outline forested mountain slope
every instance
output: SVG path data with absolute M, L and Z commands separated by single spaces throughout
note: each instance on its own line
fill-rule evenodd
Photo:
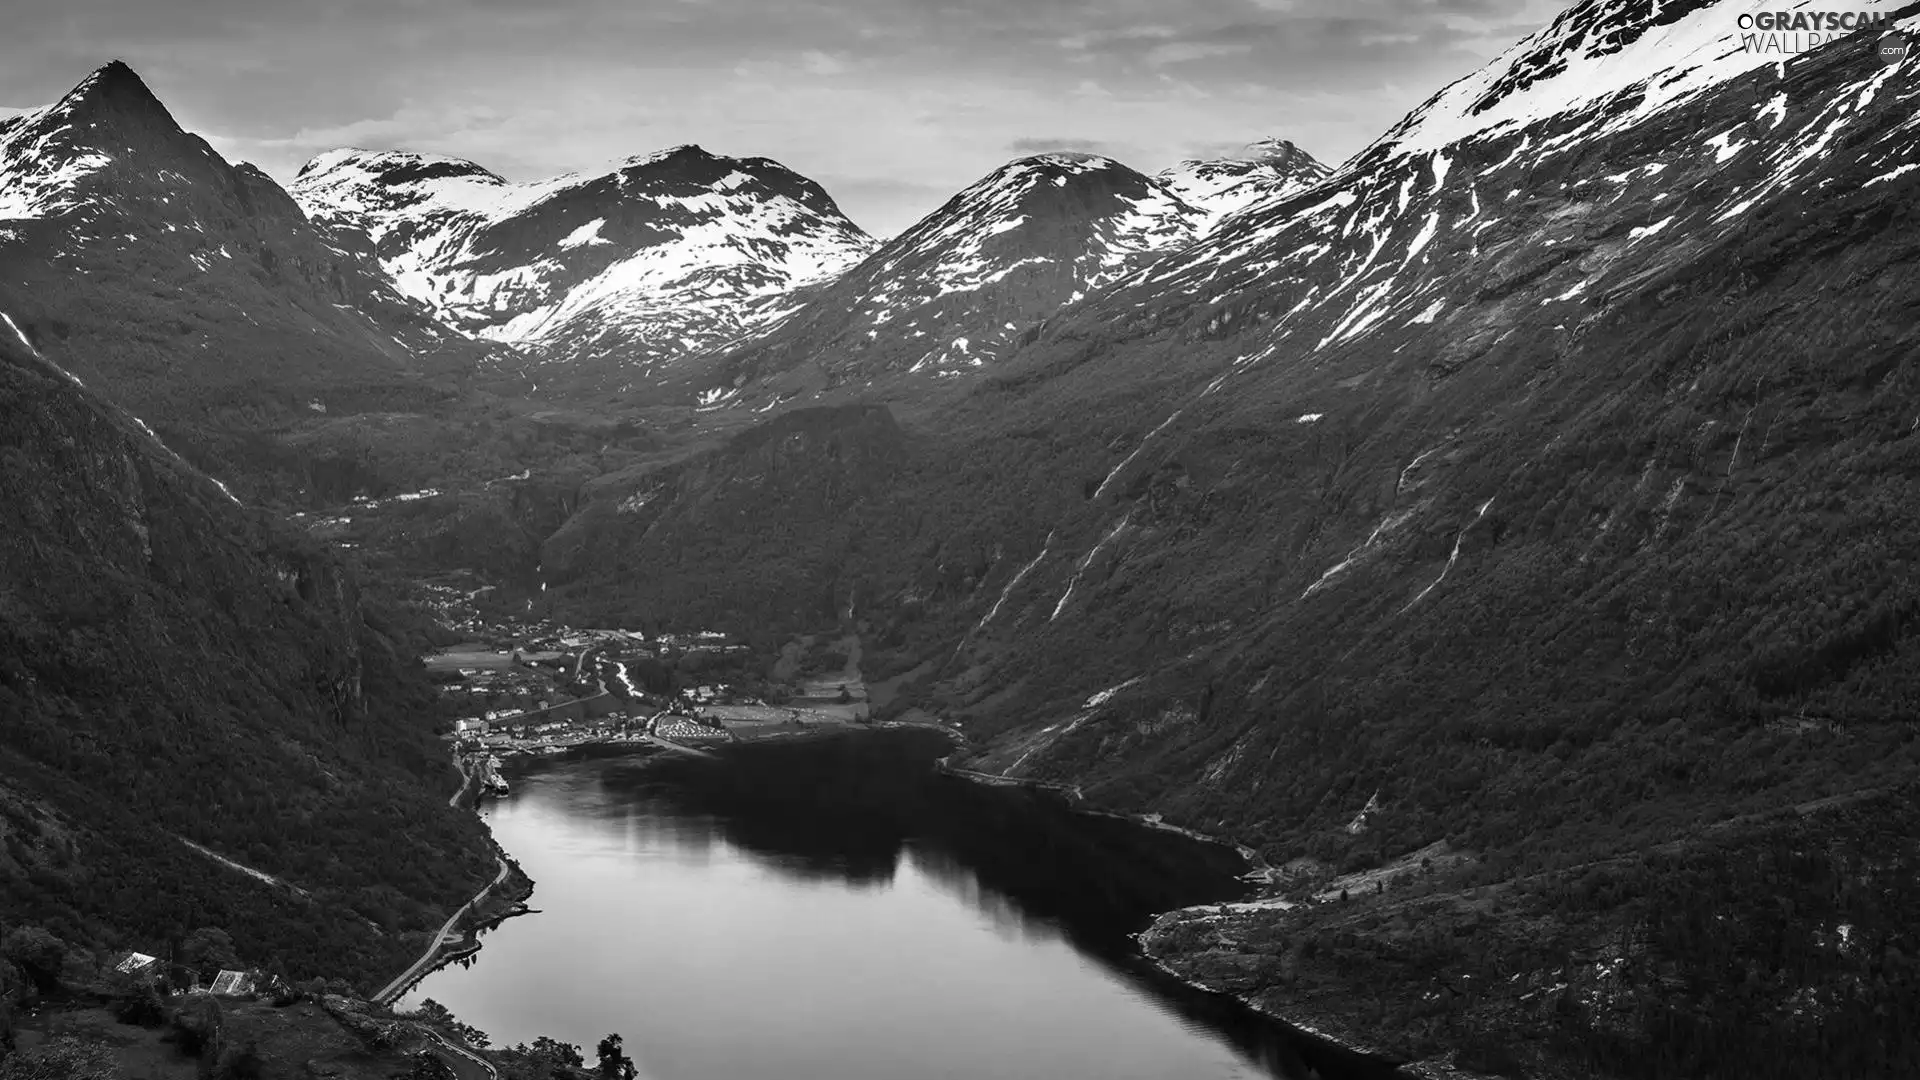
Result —
M 243 957 L 297 977 L 323 975 L 373 983 L 404 967 L 441 920 L 494 874 L 483 829 L 471 814 L 446 805 L 455 780 L 432 729 L 439 706 L 418 670 L 408 622 L 368 595 L 335 555 L 236 503 L 119 408 L 102 401 L 0 324 L 0 842 L 0 907 L 9 926 L 42 925 L 72 943 L 164 954 L 189 929 L 208 925 L 228 929 Z M 188 842 L 282 881 L 277 887 L 220 863 Z M 0 303 L 12 308 L 20 298 L 0 289 Z

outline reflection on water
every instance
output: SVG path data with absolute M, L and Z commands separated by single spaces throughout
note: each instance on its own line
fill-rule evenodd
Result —
M 603 1034 L 620 1032 L 643 1075 L 658 1080 L 1013 1080 L 1203 1080 L 1308 1075 L 1288 1037 L 1233 1004 L 1171 983 L 1132 954 L 1127 937 L 1158 910 L 1235 895 L 1231 853 L 1114 821 L 1069 813 L 1041 796 L 968 784 L 929 770 L 944 742 L 908 732 L 735 749 L 722 764 L 686 759 L 608 759 L 541 764 L 486 812 L 497 837 L 536 881 L 536 915 L 510 920 L 489 935 L 476 963 L 435 972 L 402 1005 L 433 997 L 504 1046 L 549 1034 L 590 1050 Z

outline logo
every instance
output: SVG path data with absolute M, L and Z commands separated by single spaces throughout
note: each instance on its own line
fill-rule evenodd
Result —
M 1910 35 L 1896 29 L 1883 35 L 1878 41 L 1877 50 L 1881 62 L 1890 66 L 1900 64 L 1913 52 L 1913 41 Z
M 1886 22 L 1890 16 L 1883 12 L 1853 11 L 1812 11 L 1799 10 L 1788 12 L 1765 11 L 1742 13 L 1736 19 L 1742 51 L 1791 56 L 1834 42 L 1855 32 L 1872 29 Z M 1888 63 L 1897 63 L 1905 56 L 1904 52 Z

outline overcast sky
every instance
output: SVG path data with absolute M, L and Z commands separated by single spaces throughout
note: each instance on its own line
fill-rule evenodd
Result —
M 252 161 L 285 183 L 313 153 L 343 145 L 424 150 L 471 158 L 515 181 L 601 168 L 621 158 L 691 141 L 720 154 L 770 156 L 824 184 L 854 220 L 878 236 L 895 233 L 1010 157 L 1059 147 L 1103 152 L 1150 173 L 1187 156 L 1210 156 L 1267 135 L 1290 139 L 1331 166 L 1345 159 L 1429 96 L 1551 18 L 1565 0 L 541 0 L 23 0 L 12 0 L 0 39 L 0 107 L 28 108 L 54 99 L 98 65 L 118 56 L 135 67 L 181 122 L 231 158 Z

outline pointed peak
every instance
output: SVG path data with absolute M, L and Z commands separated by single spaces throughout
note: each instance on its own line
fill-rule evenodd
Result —
M 76 92 L 90 87 L 140 91 L 147 91 L 146 85 L 137 73 L 124 61 L 116 58 L 97 68 L 76 88 Z
M 92 72 L 61 99 L 54 108 L 55 113 L 85 114 L 97 120 L 101 118 L 122 118 L 142 122 L 162 120 L 169 126 L 177 126 L 164 106 L 137 73 L 123 61 L 115 59 Z

